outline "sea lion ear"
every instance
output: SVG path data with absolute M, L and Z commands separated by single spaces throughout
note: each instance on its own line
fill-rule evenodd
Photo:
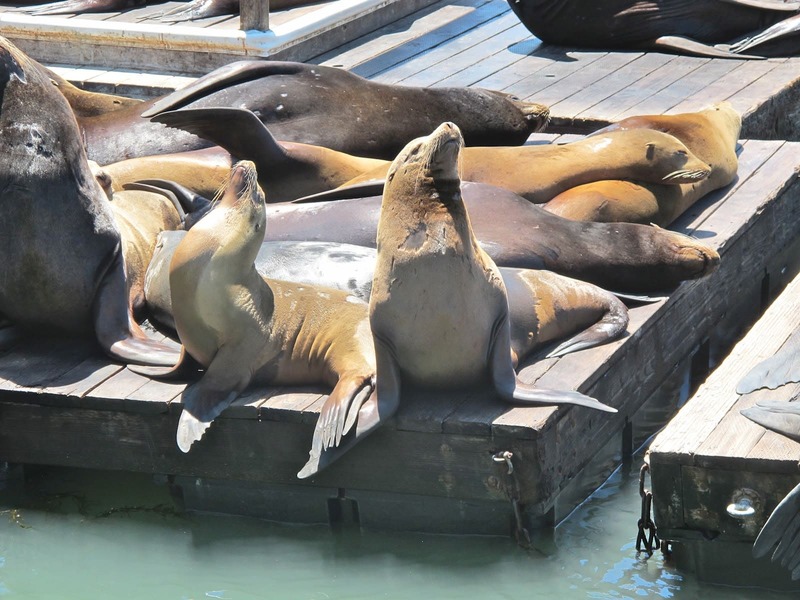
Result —
M 655 143 L 651 142 L 646 144 L 647 151 L 646 153 L 646 157 L 648 160 L 652 160 L 654 156 L 655 147 Z

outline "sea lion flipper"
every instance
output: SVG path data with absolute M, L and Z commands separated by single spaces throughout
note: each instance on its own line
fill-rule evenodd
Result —
M 188 230 L 202 218 L 212 208 L 213 204 L 209 199 L 197 193 L 174 181 L 159 179 L 146 179 L 133 182 L 133 184 L 152 186 L 162 193 L 168 192 L 173 197 L 177 200 L 185 217 L 183 219 L 184 229 Z M 123 187 L 128 190 L 127 186 L 132 184 L 125 184 Z
M 241 358 L 235 346 L 221 346 L 202 378 L 184 391 L 181 397 L 183 409 L 179 422 L 176 436 L 178 447 L 184 452 L 188 452 L 192 445 L 202 437 L 214 419 L 222 413 L 248 385 L 252 377 L 247 365 L 242 365 Z
M 616 414 L 617 410 L 579 392 L 571 391 L 549 390 L 532 386 L 519 381 L 513 369 L 511 356 L 509 350 L 511 346 L 507 313 L 496 323 L 493 338 L 490 349 L 489 364 L 492 381 L 496 390 L 503 399 L 511 402 L 527 404 L 542 405 L 574 404 Z
M 786 345 L 771 357 L 761 362 L 751 369 L 737 384 L 736 389 L 737 394 L 746 394 L 762 388 L 775 389 L 786 384 L 800 382 L 800 346 L 795 342 Z
M 202 370 L 202 366 L 189 354 L 186 352 L 185 347 L 181 346 L 180 356 L 176 364 L 170 367 L 129 365 L 128 369 L 138 374 L 161 380 L 183 380 L 192 378 L 196 378 L 197 374 Z
M 349 185 L 345 185 L 340 187 L 299 198 L 291 201 L 292 204 L 297 204 L 328 201 L 356 198 L 362 198 L 374 196 L 380 196 L 383 192 L 385 179 L 377 179 Z
M 547 358 L 558 357 L 576 351 L 601 345 L 614 340 L 623 335 L 627 327 L 629 320 L 627 308 L 622 301 L 609 293 L 607 299 L 609 304 L 601 319 L 592 325 L 560 344 L 553 350 L 547 354 Z
M 143 181 L 123 183 L 123 189 L 127 190 L 144 191 L 163 196 L 168 200 L 178 214 L 181 223 L 185 223 L 186 214 L 182 205 L 175 194 L 170 190 L 157 186 L 152 185 Z
M 743 416 L 766 428 L 800 442 L 800 402 L 772 401 L 762 401 L 751 407 L 739 411 Z
M 230 63 L 219 68 L 161 99 L 140 115 L 148 118 L 165 111 L 179 108 L 219 90 L 241 83 L 272 75 L 295 74 L 308 68 L 305 64 L 268 60 L 244 60 Z
M 654 50 L 661 51 L 665 51 L 704 57 L 728 58 L 743 59 L 762 59 L 765 57 L 747 55 L 736 53 L 711 46 L 695 40 L 679 36 L 662 36 L 652 41 L 651 46 Z
M 800 29 L 800 15 L 793 15 L 775 24 L 756 35 L 742 39 L 731 46 L 731 50 L 736 53 L 748 51 L 768 42 L 797 34 Z M 797 45 L 800 46 L 800 41 Z
M 221 146 L 237 159 L 246 159 L 255 162 L 258 170 L 285 159 L 286 153 L 266 127 L 252 111 L 242 108 L 213 107 L 215 108 L 194 108 L 163 112 L 152 117 L 152 121 L 162 123 L 170 127 L 182 129 Z
M 773 560 L 780 559 L 787 549 L 797 537 L 800 530 L 800 485 L 798 485 L 778 504 L 759 533 L 753 545 L 752 554 L 754 558 L 762 558 L 775 548 Z

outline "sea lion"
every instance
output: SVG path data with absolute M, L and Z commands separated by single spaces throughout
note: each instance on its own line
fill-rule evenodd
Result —
M 508 0 L 508 4 L 527 29 L 546 43 L 581 48 L 653 50 L 703 56 L 730 58 L 753 58 L 744 52 L 756 51 L 762 56 L 792 56 L 800 50 L 800 19 L 800 2 L 779 0 L 700 0 L 692 3 L 681 0 L 662 0 L 656 3 L 637 0 L 611 0 L 600 2 L 589 0 Z M 713 44 L 734 44 L 729 48 L 715 48 Z
M 199 193 L 206 193 L 219 188 L 226 163 L 228 172 L 234 159 L 247 159 L 255 162 L 261 187 L 269 192 L 268 199 L 270 203 L 289 201 L 304 196 L 336 188 L 356 176 L 387 162 L 382 160 L 354 156 L 319 146 L 292 142 L 278 142 L 254 114 L 245 108 L 209 108 L 187 109 L 161 114 L 157 118 L 160 122 L 189 131 L 223 146 L 234 158 L 224 156 L 226 152 L 216 147 L 192 152 L 134 158 L 104 167 L 118 185 L 127 181 L 152 178 L 169 179 L 190 187 Z
M 309 461 L 297 475 L 303 479 L 339 456 L 348 446 L 394 415 L 398 404 L 384 403 L 382 392 L 390 389 L 390 398 L 399 397 L 401 382 L 428 388 L 450 388 L 489 383 L 505 401 L 530 404 L 575 404 L 613 413 L 617 410 L 576 392 L 539 389 L 519 381 L 513 369 L 520 358 L 512 345 L 508 297 L 498 269 L 476 242 L 461 196 L 458 163 L 463 140 L 456 125 L 444 122 L 430 136 L 411 141 L 392 163 L 384 189 L 378 233 L 378 255 L 370 300 L 370 323 L 375 343 L 377 401 L 367 414 L 359 413 L 355 437 L 342 445 L 342 436 L 350 427 L 352 407 L 330 397 L 323 405 L 313 438 Z
M 253 263 L 262 241 L 265 227 L 265 199 L 257 184 L 257 176 L 253 163 L 243 162 L 233 166 L 229 183 L 216 206 L 188 232 L 172 258 L 169 274 L 175 327 L 183 345 L 183 362 L 187 354 L 207 369 L 200 381 L 188 387 L 182 395 L 183 407 L 177 433 L 178 447 L 185 452 L 201 437 L 214 419 L 250 384 L 302 384 L 323 382 L 332 385 L 331 399 L 349 404 L 356 398 L 368 408 L 375 401 L 374 354 L 365 303 L 346 293 L 326 288 L 264 279 L 256 272 Z
M 604 288 L 624 292 L 660 292 L 671 289 L 684 280 L 702 277 L 713 271 L 719 263 L 719 254 L 707 245 L 689 236 L 654 227 L 623 223 L 617 224 L 578 222 L 556 216 L 505 189 L 485 184 L 462 182 L 462 197 L 470 216 L 473 229 L 483 248 L 499 266 L 550 270 L 566 276 L 587 281 Z M 269 241 L 296 240 L 340 242 L 374 247 L 381 200 L 379 196 L 372 197 L 290 204 L 267 205 L 269 225 L 265 239 Z
M 535 203 L 544 203 L 572 187 L 594 181 L 609 179 L 631 179 L 673 185 L 692 183 L 704 180 L 710 174 L 710 167 L 696 156 L 675 136 L 655 130 L 632 129 L 607 132 L 565 144 L 531 145 L 515 147 L 466 147 L 463 152 L 462 178 L 466 181 L 486 183 L 505 188 Z M 388 166 L 382 165 L 348 182 L 344 186 L 384 179 Z
M 38 333 L 94 334 L 102 349 L 111 356 L 122 361 L 149 364 L 173 364 L 176 358 L 176 350 L 147 338 L 131 317 L 119 233 L 105 195 L 93 177 L 70 105 L 45 74 L 11 43 L 0 37 L 0 134 L 5 148 L 0 155 L 0 187 L 3 191 L 0 216 L 0 312 L 16 324 Z
M 512 349 L 516 356 L 526 356 L 548 344 L 574 336 L 553 350 L 554 355 L 598 345 L 614 339 L 623 333 L 627 324 L 627 310 L 619 299 L 598 287 L 542 270 L 499 268 L 507 290 L 512 330 Z M 365 301 L 369 301 L 377 254 L 375 249 L 355 245 L 320 242 L 263 242 L 255 259 L 256 271 L 266 278 L 318 285 L 346 291 Z M 159 234 L 156 248 L 146 274 L 145 291 L 149 313 L 159 324 L 174 330 L 169 279 L 169 265 L 177 247 L 186 235 L 186 231 L 165 231 Z
M 342 69 L 291 62 L 253 60 L 230 63 L 165 97 L 102 115 L 79 119 L 89 157 L 103 165 L 134 157 L 199 149 L 210 145 L 193 135 L 174 130 L 142 118 L 183 107 L 238 107 L 250 109 L 268 126 L 277 139 L 313 144 L 359 156 L 392 159 L 405 142 L 445 119 L 452 118 L 461 124 L 472 143 L 481 145 L 520 144 L 546 124 L 549 114 L 547 107 L 531 102 L 520 101 L 505 93 L 475 88 L 428 88 L 378 84 Z
M 74 85 L 49 69 L 42 67 L 47 73 L 53 83 L 66 98 L 76 116 L 81 117 L 91 117 L 111 112 L 140 104 L 141 100 L 129 98 L 123 96 L 86 91 Z
M 741 117 L 727 101 L 697 112 L 669 115 L 646 115 L 627 118 L 600 130 L 597 134 L 638 128 L 655 129 L 672 135 L 679 139 L 701 160 L 710 166 L 711 171 L 709 176 L 695 183 L 674 186 L 616 180 L 595 182 L 575 187 L 560 194 L 543 206 L 546 210 L 567 218 L 608 222 L 619 221 L 668 225 L 701 197 L 734 181 L 738 167 L 736 151 L 738 137 L 741 129 Z
M 735 391 L 740 394 L 746 394 L 763 388 L 774 389 L 787 384 L 800 382 L 800 334 L 794 333 L 786 342 L 773 356 L 760 362 L 747 373 L 738 383 Z

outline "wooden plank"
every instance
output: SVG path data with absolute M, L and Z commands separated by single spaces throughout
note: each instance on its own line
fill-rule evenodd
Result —
M 606 57 L 609 53 L 599 52 L 574 52 L 569 55 L 576 60 L 560 62 L 551 60 L 543 69 L 536 69 L 528 76 L 515 83 L 503 89 L 509 91 L 526 100 L 536 101 L 546 103 L 540 94 L 541 90 L 548 88 L 567 78 L 574 73 L 584 71 L 584 79 L 591 79 L 591 74 L 596 63 Z M 579 78 L 572 81 L 580 81 Z
M 723 60 L 710 60 L 701 65 L 667 87 L 656 95 L 652 95 L 638 103 L 632 105 L 625 111 L 620 113 L 616 116 L 617 120 L 630 116 L 645 114 L 664 114 L 688 97 L 705 89 L 708 85 L 741 65 L 743 61 L 731 59 Z
M 411 59 L 419 57 L 424 58 L 427 52 L 451 40 L 466 35 L 475 28 L 505 12 L 502 6 L 495 2 L 490 2 L 481 5 L 471 12 L 452 21 L 435 30 L 375 57 L 356 66 L 352 71 L 359 75 L 385 83 L 393 83 L 403 76 L 403 71 L 399 69 Z M 392 72 L 384 74 L 387 70 Z
M 14 351 L 0 356 L 0 375 L 5 380 L 0 383 L 0 389 L 5 390 L 41 389 L 79 364 L 88 356 L 97 351 L 95 344 L 87 340 L 43 338 L 30 337 L 15 346 Z
M 488 3 L 469 15 L 472 21 L 468 29 L 462 30 L 434 45 L 429 45 L 424 53 L 415 55 L 412 60 L 408 60 L 392 65 L 384 65 L 380 73 L 370 78 L 378 82 L 391 84 L 402 83 L 408 85 L 427 85 L 422 72 L 480 43 L 488 37 L 491 37 L 514 26 L 515 22 L 505 10 L 498 10 L 498 3 Z M 437 40 L 426 36 L 422 40 L 429 44 Z

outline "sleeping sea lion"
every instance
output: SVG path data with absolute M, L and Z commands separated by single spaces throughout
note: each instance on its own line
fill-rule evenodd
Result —
M 171 129 L 145 119 L 175 108 L 239 107 L 251 110 L 268 126 L 277 139 L 313 144 L 359 156 L 392 159 L 405 142 L 448 118 L 458 121 L 474 145 L 520 144 L 546 124 L 549 114 L 547 107 L 531 102 L 522 102 L 504 93 L 474 88 L 424 88 L 381 84 L 370 81 L 342 69 L 292 62 L 251 60 L 234 62 L 214 71 L 170 95 L 102 115 L 79 119 L 89 157 L 102 165 L 139 156 L 179 152 L 206 147 L 210 144 L 193 135 Z
M 323 405 L 315 431 L 309 460 L 297 476 L 304 478 L 312 475 L 394 414 L 402 382 L 428 388 L 450 388 L 489 383 L 505 401 L 528 404 L 573 404 L 616 413 L 615 409 L 574 391 L 556 391 L 537 388 L 519 381 L 513 369 L 521 357 L 512 343 L 508 296 L 499 271 L 474 238 L 461 196 L 458 166 L 463 139 L 456 125 L 444 122 L 430 136 L 411 141 L 393 162 L 385 183 L 377 240 L 378 255 L 370 300 L 370 322 L 375 344 L 377 399 L 370 408 L 352 406 L 338 398 L 329 398 Z M 354 425 L 355 435 L 342 439 Z M 359 412 L 354 424 L 352 414 L 358 408 Z
M 651 50 L 703 56 L 730 58 L 753 58 L 747 52 L 755 51 L 762 56 L 792 56 L 800 52 L 800 3 L 789 0 L 663 0 L 656 2 L 640 0 L 606 0 L 602 2 L 591 0 L 508 0 L 509 5 L 526 28 L 543 41 L 552 44 L 582 48 Z M 713 44 L 734 44 L 729 48 L 716 48 Z
M 598 131 L 593 135 L 638 128 L 655 129 L 672 135 L 681 140 L 696 156 L 711 167 L 710 175 L 700 181 L 676 186 L 651 183 L 615 180 L 599 181 L 574 187 L 553 198 L 543 207 L 548 211 L 567 218 L 592 221 L 650 223 L 667 226 L 695 202 L 710 192 L 730 184 L 735 180 L 738 167 L 736 148 L 741 126 L 741 117 L 727 101 L 697 112 L 669 115 L 646 115 L 627 118 Z
M 0 216 L 0 312 L 16 324 L 39 333 L 94 334 L 103 350 L 114 358 L 127 362 L 162 365 L 175 363 L 176 350 L 146 338 L 131 316 L 119 233 L 110 207 L 89 166 L 72 110 L 46 74 L 11 43 L 0 37 L 0 133 L 5 147 L 0 157 L 0 187 L 3 191 Z

